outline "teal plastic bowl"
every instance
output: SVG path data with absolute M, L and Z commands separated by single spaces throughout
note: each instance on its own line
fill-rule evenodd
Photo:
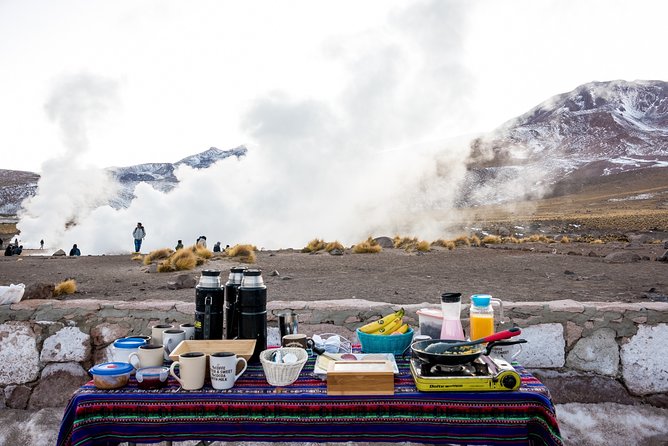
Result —
M 392 353 L 396 355 L 401 355 L 408 349 L 411 343 L 414 333 L 413 329 L 411 327 L 406 333 L 398 335 L 387 335 L 369 334 L 362 332 L 357 328 L 356 333 L 361 345 L 361 349 L 363 353 Z

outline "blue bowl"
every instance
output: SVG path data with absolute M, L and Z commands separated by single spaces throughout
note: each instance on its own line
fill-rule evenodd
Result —
M 409 329 L 405 334 L 393 335 L 367 334 L 357 329 L 356 333 L 361 345 L 361 349 L 363 353 L 392 353 L 396 355 L 401 355 L 410 347 L 414 333 L 413 329 L 409 327 Z

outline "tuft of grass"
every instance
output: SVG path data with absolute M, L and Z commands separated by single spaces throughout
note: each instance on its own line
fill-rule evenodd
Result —
M 213 252 L 207 248 L 206 248 L 202 246 L 194 245 L 192 249 L 194 254 L 198 257 L 202 259 L 209 259 L 213 256 Z
M 338 241 L 333 241 L 335 242 L 330 242 L 325 246 L 325 250 L 326 252 L 330 252 L 336 249 L 341 250 L 339 251 L 344 251 L 344 246 Z
M 167 261 L 172 271 L 178 271 L 194 269 L 197 264 L 197 257 L 194 249 L 180 249 L 173 254 Z M 170 269 L 164 266 L 165 271 L 160 272 L 166 272 L 170 270 Z M 160 266 L 157 270 L 160 271 Z
M 471 242 L 467 236 L 463 235 L 460 236 L 454 239 L 454 242 L 456 246 L 464 246 L 469 247 L 471 246 Z
M 481 245 L 481 241 L 479 237 L 475 234 L 468 238 L 471 246 L 479 247 Z
M 256 262 L 255 246 L 248 244 L 238 244 L 233 246 L 226 251 L 229 257 L 238 257 L 241 262 L 244 263 L 252 264 Z
M 154 261 L 158 260 L 162 260 L 168 258 L 174 251 L 168 248 L 164 248 L 162 249 L 154 250 L 144 257 L 143 261 L 144 265 L 150 265 Z
M 170 261 L 171 260 L 165 260 L 161 262 L 159 262 L 157 268 L 157 272 L 171 272 L 175 271 L 175 269 Z
M 454 250 L 456 246 L 455 242 L 450 240 L 439 239 L 433 242 L 432 241 L 432 245 L 446 248 L 449 250 Z
M 499 244 L 502 242 L 502 238 L 500 236 L 496 235 L 487 235 L 482 239 L 481 243 L 486 244 Z
M 411 249 L 415 249 L 418 243 L 418 239 L 414 237 L 413 238 L 409 237 L 402 237 L 397 235 L 393 239 L 394 248 L 407 250 Z
M 513 236 L 508 236 L 510 237 L 503 237 L 502 240 L 503 243 L 508 243 L 519 244 L 520 242 L 521 241 L 517 238 Z
M 143 261 L 143 256 L 140 254 L 136 254 L 131 257 L 131 260 L 136 261 Z
M 353 246 L 353 253 L 378 253 L 382 251 L 382 247 L 369 236 L 368 239 Z
M 175 271 L 191 270 L 195 268 L 195 267 L 204 263 L 204 259 L 195 255 L 194 253 L 186 250 L 178 250 L 180 251 L 184 251 L 187 253 L 178 257 L 174 256 L 174 257 L 171 261 L 171 265 Z
M 430 243 L 427 241 L 426 241 L 423 240 L 418 242 L 416 247 L 417 251 L 423 252 L 427 252 L 431 251 Z
M 604 244 L 605 242 L 603 240 L 599 239 L 595 239 L 590 242 L 592 244 Z
M 56 285 L 53 292 L 54 297 L 56 297 L 67 294 L 74 294 L 77 290 L 77 285 L 75 279 L 68 279 L 61 282 Z
M 567 236 L 563 236 L 560 241 L 560 243 L 565 244 L 571 243 L 571 239 Z
M 308 253 L 320 251 L 325 249 L 327 245 L 326 244 L 322 239 L 317 239 L 317 238 L 308 242 L 308 243 L 302 250 L 303 253 Z

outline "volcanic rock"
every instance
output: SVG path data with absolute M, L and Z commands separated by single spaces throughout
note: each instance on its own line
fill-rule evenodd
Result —
M 30 284 L 26 287 L 23 298 L 24 300 L 35 299 L 52 299 L 55 286 L 50 283 L 38 283 L 40 282 Z
M 51 255 L 53 256 L 66 256 L 66 252 L 61 249 L 58 250 Z
M 381 236 L 374 239 L 374 241 L 378 244 L 384 249 L 393 248 L 394 246 L 393 240 L 390 238 L 385 236 Z
M 614 252 L 608 255 L 604 258 L 604 262 L 609 263 L 631 263 L 636 262 L 641 260 L 641 258 L 638 254 L 630 252 L 624 251 L 620 251 L 618 252 Z

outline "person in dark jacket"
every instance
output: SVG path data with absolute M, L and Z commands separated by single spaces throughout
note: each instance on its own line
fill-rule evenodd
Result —
M 69 253 L 69 256 L 79 256 L 82 254 L 77 246 L 77 244 L 74 244 L 72 248 Z
M 213 247 L 213 252 L 221 252 L 221 242 L 219 241 L 215 243 Z
M 10 245 L 7 245 L 6 250 L 5 248 L 4 255 L 7 256 L 12 256 L 13 254 L 13 247 L 10 243 Z
M 176 250 L 182 249 L 184 247 L 182 243 L 182 240 L 178 240 L 175 249 Z

